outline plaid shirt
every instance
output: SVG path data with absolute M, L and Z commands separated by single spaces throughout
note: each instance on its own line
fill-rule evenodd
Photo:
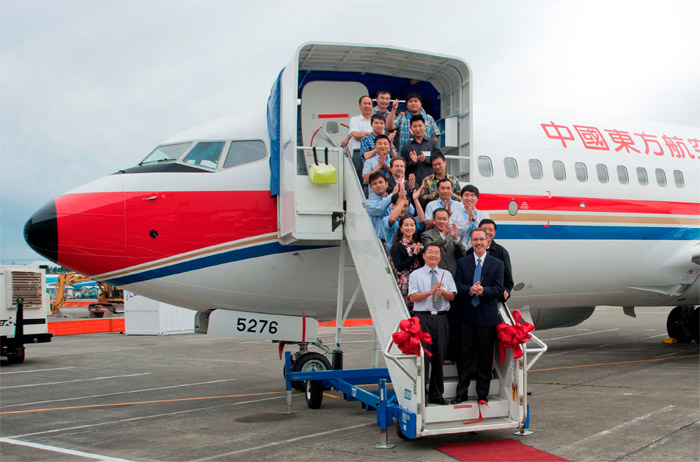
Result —
M 377 135 L 373 134 L 375 133 L 369 133 L 371 134 L 367 136 L 362 138 L 360 142 L 360 150 L 362 155 L 364 156 L 365 152 L 369 151 L 374 149 L 375 141 Z M 363 160 L 364 162 L 364 157 Z
M 360 142 L 360 150 L 363 157 L 363 164 L 367 159 L 364 158 L 364 154 L 368 151 L 375 150 L 375 143 L 377 135 L 371 133 L 367 136 L 362 138 Z M 390 151 L 389 156 L 390 158 L 394 157 L 398 155 L 393 145 L 390 145 Z
M 433 175 L 426 176 L 424 179 L 421 186 L 421 190 L 420 194 L 422 199 L 426 201 L 431 201 L 437 198 L 437 184 L 439 180 Z M 453 199 L 460 201 L 461 186 L 458 179 L 454 176 L 447 174 L 446 178 L 452 182 L 453 186 Z
M 409 112 L 405 111 L 395 117 L 394 123 L 399 131 L 399 150 L 411 139 L 410 124 L 412 116 Z M 426 129 L 425 138 L 428 139 L 441 134 L 437 125 L 433 117 L 429 115 L 421 107 L 420 115 L 422 115 L 425 121 Z

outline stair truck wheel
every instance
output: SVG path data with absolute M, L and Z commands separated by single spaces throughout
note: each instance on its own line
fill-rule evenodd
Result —
M 412 441 L 414 440 L 406 436 L 403 432 L 401 428 L 401 425 L 399 419 L 398 421 L 397 419 L 395 424 L 397 436 L 401 439 L 407 441 Z
M 323 382 L 319 380 L 312 380 L 306 382 L 306 390 L 305 394 L 307 405 L 310 409 L 316 409 L 320 408 L 322 403 L 323 397 Z

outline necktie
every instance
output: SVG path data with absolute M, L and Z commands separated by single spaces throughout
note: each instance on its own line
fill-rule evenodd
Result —
M 436 274 L 436 270 L 433 269 L 430 271 L 431 275 L 431 288 L 438 282 Z M 436 301 L 436 297 L 433 295 L 432 297 L 431 295 L 432 306 L 437 310 L 441 304 L 440 302 Z
M 477 259 L 477 264 L 474 273 L 473 284 L 475 284 L 480 281 L 481 277 L 482 267 L 481 262 L 481 258 Z M 472 298 L 472 305 L 475 307 L 479 306 L 480 300 L 479 296 L 474 295 Z

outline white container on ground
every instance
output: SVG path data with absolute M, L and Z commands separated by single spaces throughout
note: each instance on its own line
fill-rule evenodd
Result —
M 125 330 L 127 335 L 161 335 L 193 333 L 196 311 L 160 302 L 125 290 L 124 294 L 125 304 Z

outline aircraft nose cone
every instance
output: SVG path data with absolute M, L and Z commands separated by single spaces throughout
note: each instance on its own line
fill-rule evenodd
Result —
M 28 245 L 37 253 L 54 262 L 58 261 L 58 239 L 57 218 L 55 201 L 52 200 L 39 209 L 26 223 L 24 229 L 24 238 Z

